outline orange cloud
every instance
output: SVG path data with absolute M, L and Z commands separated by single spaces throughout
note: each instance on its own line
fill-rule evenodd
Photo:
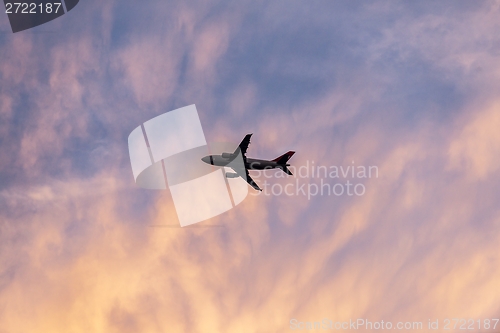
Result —
M 200 12 L 182 6 L 172 34 L 151 37 L 131 36 L 132 42 L 114 52 L 116 63 L 110 68 L 125 77 L 117 86 L 124 95 L 134 95 L 124 102 L 115 96 L 109 106 L 105 94 L 99 94 L 101 73 L 86 81 L 86 75 L 102 70 L 93 37 L 83 37 L 63 47 L 51 48 L 50 74 L 46 86 L 39 86 L 34 73 L 38 64 L 28 54 L 35 50 L 31 38 L 22 37 L 13 42 L 8 63 L 26 68 L 18 78 L 9 66 L 2 66 L 3 79 L 34 88 L 36 111 L 17 141 L 20 151 L 18 165 L 35 175 L 27 182 L 5 187 L 0 192 L 0 332 L 289 332 L 291 318 L 306 321 L 365 319 L 373 321 L 423 321 L 424 329 L 428 319 L 462 318 L 484 319 L 498 316 L 500 213 L 498 209 L 498 105 L 496 97 L 477 103 L 488 107 L 463 106 L 454 122 L 440 123 L 425 119 L 397 128 L 380 117 L 397 114 L 396 105 L 388 113 L 368 114 L 365 101 L 379 100 L 382 89 L 363 79 L 353 78 L 353 86 L 329 89 L 321 98 L 315 97 L 290 107 L 265 106 L 251 126 L 220 115 L 210 135 L 239 139 L 243 128 L 256 128 L 250 156 L 274 157 L 290 148 L 298 151 L 291 162 L 296 167 L 312 161 L 324 165 L 368 164 L 378 166 L 380 177 L 363 180 L 367 193 L 359 197 L 250 196 L 235 209 L 202 224 L 200 228 L 176 228 L 177 218 L 169 192 L 150 192 L 135 188 L 128 164 L 123 133 L 139 112 L 156 112 L 172 101 L 182 60 L 187 54 L 186 87 L 178 99 L 196 96 L 214 105 L 213 88 L 206 86 L 217 79 L 216 64 L 227 51 L 238 20 L 214 23 L 204 17 L 210 10 L 203 6 Z M 441 23 L 447 18 L 428 17 L 406 29 L 407 23 L 400 20 L 376 47 L 385 50 L 398 46 L 409 52 L 423 43 L 432 30 L 441 32 L 422 53 L 446 69 L 471 68 L 486 55 L 475 58 L 461 38 L 453 39 Z M 109 127 L 109 136 L 115 143 L 99 171 L 85 176 L 75 173 L 64 154 L 68 140 L 90 138 L 93 115 Z M 237 117 L 247 116 L 259 97 L 258 84 L 250 79 L 230 93 L 226 104 L 237 109 Z M 484 25 L 474 26 L 480 16 L 450 22 L 464 34 L 472 27 L 492 33 L 496 23 L 488 10 Z M 8 122 L 13 116 L 13 102 L 18 96 L 2 99 L 0 117 Z M 64 174 L 52 175 L 39 165 L 48 158 L 54 168 L 62 164 Z M 273 184 L 286 184 L 296 178 L 271 178 Z M 0 127 L 0 136 L 10 132 L 12 124 Z M 482 33 L 474 31 L 464 39 L 469 42 Z M 96 107 L 103 112 L 84 112 L 86 107 Z M 109 38 L 111 27 L 104 27 L 104 37 Z M 236 103 L 239 94 L 243 97 L 242 105 Z

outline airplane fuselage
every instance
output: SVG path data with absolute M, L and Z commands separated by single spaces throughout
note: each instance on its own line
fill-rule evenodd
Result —
M 236 178 L 241 177 L 251 186 L 256 190 L 261 191 L 262 190 L 249 174 L 248 170 L 263 170 L 279 168 L 288 175 L 293 175 L 291 171 L 287 167 L 291 165 L 286 163 L 294 155 L 295 151 L 290 151 L 272 160 L 266 160 L 250 158 L 246 158 L 246 152 L 250 143 L 251 134 L 247 134 L 238 146 L 233 153 L 225 152 L 220 155 L 208 155 L 200 159 L 204 162 L 215 166 L 224 167 L 232 169 L 235 173 L 225 171 L 226 178 Z
M 258 159 L 250 158 L 246 158 L 245 168 L 249 170 L 264 170 L 278 168 L 279 166 L 277 162 L 273 161 Z M 228 165 L 232 160 L 231 158 L 227 158 L 220 155 L 210 155 L 203 158 L 202 160 L 207 163 L 212 165 L 217 166 L 223 167 Z

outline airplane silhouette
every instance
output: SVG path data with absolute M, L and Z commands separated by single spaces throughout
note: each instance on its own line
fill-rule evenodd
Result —
M 287 167 L 291 165 L 286 163 L 294 155 L 295 151 L 290 151 L 272 160 L 266 160 L 250 158 L 246 158 L 246 152 L 250 143 L 251 134 L 247 134 L 245 137 L 233 153 L 229 153 L 225 152 L 220 155 L 210 155 L 206 156 L 201 159 L 204 163 L 222 167 L 227 166 L 232 168 L 236 173 L 230 173 L 226 172 L 226 178 L 234 178 L 241 177 L 247 181 L 254 189 L 261 191 L 262 190 L 249 175 L 249 170 L 264 170 L 277 168 L 283 170 L 287 175 L 292 175 L 291 171 Z M 238 157 L 241 152 L 244 164 L 239 167 L 238 164 L 231 163 Z

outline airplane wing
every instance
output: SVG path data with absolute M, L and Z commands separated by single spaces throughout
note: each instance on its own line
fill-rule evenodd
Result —
M 248 170 L 246 169 L 240 168 L 236 168 L 232 167 L 233 170 L 242 178 L 246 180 L 248 184 L 252 186 L 253 188 L 257 190 L 262 191 L 262 190 L 250 176 Z
M 232 167 L 233 170 L 241 177 L 246 180 L 248 184 L 250 184 L 253 188 L 257 190 L 262 191 L 262 190 L 257 184 L 250 176 L 248 170 L 249 169 L 244 168 Z M 252 135 L 253 134 L 247 134 L 236 149 L 234 153 L 235 154 L 239 153 L 240 150 L 245 164 L 246 162 L 246 152 L 250 143 L 250 139 Z
M 237 153 L 239 148 L 244 158 L 246 157 L 246 152 L 250 143 L 250 139 L 252 135 L 253 134 L 247 134 L 241 142 L 238 147 L 235 151 L 234 153 Z
M 262 190 L 249 175 L 247 170 L 247 174 L 246 179 L 247 183 L 251 185 L 253 188 L 259 191 L 263 191 Z

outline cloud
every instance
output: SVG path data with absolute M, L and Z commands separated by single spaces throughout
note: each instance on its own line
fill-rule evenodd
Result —
M 401 4 L 393 8 L 375 1 L 361 6 L 343 1 L 336 6 L 286 1 L 268 4 L 245 2 L 226 7 L 207 2 L 192 6 L 161 2 L 149 4 L 112 3 L 101 9 L 96 1 L 77 7 L 67 16 L 79 13 L 93 22 L 92 27 L 80 20 L 67 35 L 56 38 L 25 34 L 2 41 L 6 56 L 2 66 L 0 117 L 1 162 L 0 219 L 0 332 L 64 331 L 79 332 L 280 332 L 288 330 L 292 317 L 302 321 L 365 319 L 376 321 L 423 321 L 448 318 L 488 319 L 498 312 L 498 249 L 500 226 L 498 203 L 498 127 L 496 7 L 488 3 L 452 9 Z M 297 151 L 290 163 L 297 168 L 313 161 L 318 165 L 377 165 L 380 177 L 360 180 L 366 188 L 365 196 L 250 196 L 236 208 L 203 224 L 220 227 L 180 228 L 169 191 L 145 191 L 134 186 L 126 149 L 126 136 L 140 123 L 167 110 L 197 102 L 208 141 L 229 140 L 237 142 L 248 132 L 255 132 L 248 155 L 272 159 L 287 150 Z M 259 176 L 255 180 L 285 185 L 298 179 Z M 299 179 L 308 185 L 318 179 Z M 333 183 L 344 179 L 324 179 Z
M 467 170 L 473 180 L 485 180 L 489 177 L 493 176 L 498 169 L 499 165 L 496 158 L 500 152 L 499 140 L 497 128 L 500 124 L 500 119 L 498 114 L 499 106 L 496 103 L 484 111 L 474 114 L 468 116 L 464 127 L 451 144 L 449 152 L 450 158 L 450 167 L 454 169 Z

